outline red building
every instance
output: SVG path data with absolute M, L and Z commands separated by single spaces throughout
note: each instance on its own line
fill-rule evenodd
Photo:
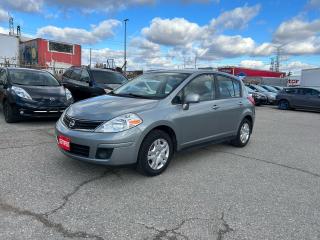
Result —
M 57 71 L 65 69 L 71 66 L 81 66 L 81 45 L 66 43 L 58 42 L 39 38 L 28 41 L 24 42 L 20 44 L 20 65 L 22 66 L 53 70 L 53 71 Z
M 265 70 L 252 69 L 239 67 L 227 66 L 229 67 L 222 67 L 218 68 L 218 71 L 225 72 L 236 76 L 243 77 L 268 77 L 283 78 L 287 75 L 286 74 L 285 72 L 277 72 Z

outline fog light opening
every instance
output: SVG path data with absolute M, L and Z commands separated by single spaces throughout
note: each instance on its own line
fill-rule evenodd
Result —
M 108 159 L 110 158 L 113 151 L 113 149 L 107 148 L 98 148 L 96 155 L 96 158 L 99 159 Z

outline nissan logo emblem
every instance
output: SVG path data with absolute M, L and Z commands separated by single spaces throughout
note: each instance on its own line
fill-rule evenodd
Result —
M 50 97 L 49 99 L 51 102 L 56 100 L 55 99 L 54 97 Z
M 71 120 L 69 123 L 69 127 L 71 128 L 75 126 L 75 120 Z

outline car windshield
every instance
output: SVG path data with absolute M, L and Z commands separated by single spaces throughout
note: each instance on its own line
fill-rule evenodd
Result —
M 259 91 L 262 92 L 269 92 L 267 90 L 260 86 L 256 85 L 252 86 Z
M 54 76 L 47 72 L 43 71 L 26 70 L 20 69 L 10 69 L 9 72 L 11 83 L 20 85 L 39 86 L 60 86 L 58 80 L 54 78 Z
M 191 74 L 185 73 L 146 73 L 134 79 L 112 92 L 111 94 L 130 97 L 137 97 L 155 99 L 160 99 L 164 98 L 168 95 L 183 81 Z
M 95 82 L 97 83 L 106 84 L 123 84 L 128 81 L 127 80 L 125 77 L 120 74 L 116 72 L 102 71 L 96 70 L 92 70 L 91 73 Z
M 254 90 L 246 86 L 246 88 L 249 94 L 250 93 L 254 93 Z
M 262 87 L 271 92 L 277 93 L 279 91 L 271 86 L 267 86 L 265 85 L 263 86 Z

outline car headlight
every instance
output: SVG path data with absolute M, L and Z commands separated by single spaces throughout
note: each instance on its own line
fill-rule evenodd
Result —
M 66 99 L 68 100 L 72 99 L 72 95 L 70 91 L 66 88 L 65 91 Z
M 127 113 L 129 114 L 125 114 L 112 119 L 110 121 L 106 122 L 96 129 L 95 132 L 108 133 L 112 133 L 124 131 L 130 129 L 139 125 L 143 122 L 142 119 L 135 114 L 131 113 Z
M 23 89 L 19 87 L 13 86 L 11 88 L 14 93 L 18 96 L 22 98 L 32 100 L 31 96 Z

